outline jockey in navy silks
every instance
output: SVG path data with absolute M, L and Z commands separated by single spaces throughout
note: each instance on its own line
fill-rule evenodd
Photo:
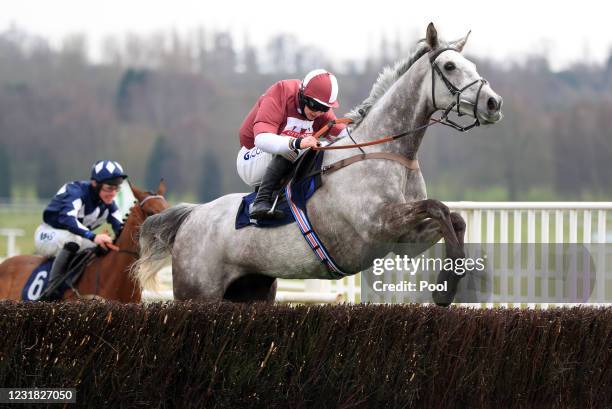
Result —
M 128 177 L 119 163 L 108 160 L 102 160 L 95 163 L 92 167 L 90 181 L 73 181 L 62 186 L 43 212 L 43 222 L 37 229 L 35 233 L 35 247 L 38 254 L 48 257 L 56 257 L 49 275 L 49 282 L 53 282 L 64 271 L 73 255 L 80 249 L 90 248 L 99 245 L 106 250 L 108 244 L 112 244 L 113 240 L 107 233 L 93 233 L 95 229 L 107 222 L 112 226 L 115 236 L 119 235 L 123 226 L 122 216 L 114 200 L 123 181 Z

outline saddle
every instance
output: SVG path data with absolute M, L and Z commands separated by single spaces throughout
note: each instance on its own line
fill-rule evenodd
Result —
M 57 278 L 57 282 L 53 283 L 49 283 L 49 273 L 55 258 L 49 258 L 42 261 L 40 265 L 35 268 L 30 275 L 22 291 L 22 300 L 27 301 L 35 301 L 39 299 L 44 292 L 48 289 L 50 285 L 58 285 L 58 291 L 63 294 L 63 292 L 70 288 L 74 288 L 81 277 L 86 267 L 94 258 L 102 255 L 98 249 L 96 247 L 84 249 L 80 251 L 71 259 L 65 272 Z
M 294 200 L 298 200 L 305 203 L 321 185 L 321 172 L 324 154 L 324 151 L 316 151 L 310 150 L 300 157 L 289 177 L 281 184 L 281 188 L 273 195 L 276 203 L 276 209 L 281 210 L 284 214 L 283 219 L 267 219 L 255 220 L 249 218 L 249 211 L 251 203 L 256 199 L 257 190 L 243 197 L 236 215 L 235 228 L 240 229 L 247 226 L 253 225 L 257 227 L 267 228 L 281 226 L 295 222 L 285 195 L 286 187 L 290 182 L 291 186 L 291 195 Z

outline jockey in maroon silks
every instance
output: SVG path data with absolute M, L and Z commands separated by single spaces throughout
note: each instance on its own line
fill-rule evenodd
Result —
M 317 146 L 319 142 L 313 135 L 330 121 L 336 119 L 333 109 L 338 107 L 338 84 L 335 76 L 322 68 L 308 73 L 302 81 L 296 79 L 282 80 L 272 85 L 258 100 L 244 120 L 239 132 L 241 148 L 237 158 L 237 171 L 244 182 L 253 187 L 260 186 L 257 195 L 250 212 L 250 217 L 254 219 L 277 218 L 282 217 L 282 212 L 272 211 L 272 194 L 278 188 L 283 177 L 289 173 L 302 150 Z M 346 133 L 344 124 L 336 124 L 329 130 L 329 136 L 335 138 L 343 137 Z

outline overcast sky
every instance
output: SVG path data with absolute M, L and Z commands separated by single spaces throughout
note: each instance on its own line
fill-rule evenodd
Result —
M 606 1 L 585 0 L 569 3 L 531 0 L 491 1 L 473 1 L 441 0 L 416 2 L 405 0 L 333 1 L 309 1 L 273 0 L 269 1 L 169 0 L 162 1 L 148 0 L 56 0 L 50 1 L 14 0 L 3 2 L 0 18 L 0 27 L 3 31 L 13 23 L 30 32 L 49 38 L 56 44 L 67 34 L 87 33 L 91 47 L 96 47 L 104 37 L 109 35 L 120 36 L 131 32 L 144 34 L 155 31 L 175 29 L 180 33 L 186 33 L 199 26 L 210 29 L 233 31 L 239 41 L 247 34 L 255 45 L 262 45 L 273 34 L 281 32 L 295 34 L 300 44 L 313 45 L 339 61 L 349 58 L 360 59 L 377 48 L 379 35 L 384 32 L 392 41 L 398 34 L 410 39 L 423 36 L 428 22 L 434 21 L 442 38 L 455 39 L 472 30 L 467 50 L 474 55 L 491 57 L 498 60 L 509 58 L 521 60 L 531 53 L 546 53 L 556 69 L 577 61 L 604 62 L 612 46 L 611 5 Z

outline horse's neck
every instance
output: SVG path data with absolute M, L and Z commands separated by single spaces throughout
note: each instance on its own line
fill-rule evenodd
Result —
M 138 248 L 136 238 L 138 231 L 144 220 L 144 216 L 140 208 L 136 207 L 131 210 L 129 215 L 125 223 L 121 234 L 119 238 L 116 243 L 117 246 L 124 250 L 133 252 L 137 252 Z
M 114 299 L 123 302 L 140 302 L 140 289 L 127 272 L 136 258 L 138 248 L 135 239 L 138 229 L 142 223 L 143 216 L 138 209 L 133 209 L 125 222 L 123 230 L 119 238 L 115 244 L 120 248 L 119 252 L 113 251 L 93 261 L 88 267 L 88 272 L 79 283 L 79 291 L 88 294 L 95 294 L 108 299 Z
M 423 61 L 418 61 L 400 78 L 395 82 L 370 110 L 367 115 L 353 133 L 354 139 L 359 143 L 372 141 L 387 136 L 391 136 L 421 127 L 427 124 L 432 112 L 430 100 L 431 85 L 430 84 L 429 70 L 423 67 Z M 373 146 L 367 148 L 368 151 L 386 151 L 400 154 L 410 159 L 415 159 L 426 129 L 422 129 L 407 135 L 395 141 Z

